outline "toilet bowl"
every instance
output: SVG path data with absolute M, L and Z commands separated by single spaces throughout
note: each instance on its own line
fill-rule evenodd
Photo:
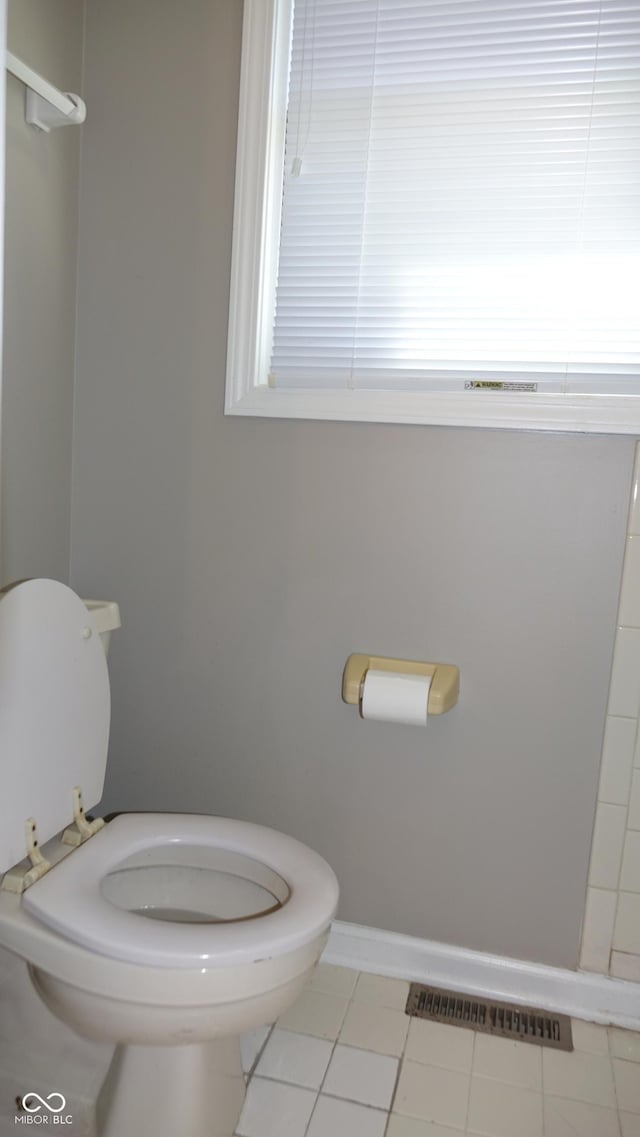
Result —
M 53 581 L 28 581 L 0 594 L 0 756 L 9 802 L 0 798 L 0 944 L 26 961 L 34 986 L 51 1011 L 83 1036 L 113 1043 L 117 1050 L 99 1102 L 99 1137 L 135 1137 L 146 1131 L 157 1137 L 232 1137 L 245 1093 L 238 1046 L 240 1033 L 274 1021 L 297 996 L 322 952 L 337 905 L 338 887 L 333 871 L 319 855 L 292 838 L 252 823 L 202 815 L 157 813 L 119 815 L 107 824 L 89 823 L 83 813 L 102 797 L 109 719 L 109 693 L 105 659 L 92 615 L 70 589 Z

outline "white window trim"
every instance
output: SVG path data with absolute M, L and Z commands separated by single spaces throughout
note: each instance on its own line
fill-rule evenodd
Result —
M 353 390 L 282 390 L 268 386 L 278 254 L 290 38 L 293 0 L 245 0 L 244 14 L 229 319 L 225 414 L 248 416 L 377 422 L 626 434 L 640 434 L 640 396 L 571 395 L 476 391 L 449 393 Z

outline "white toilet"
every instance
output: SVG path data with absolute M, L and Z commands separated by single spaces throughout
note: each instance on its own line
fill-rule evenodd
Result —
M 297 996 L 322 952 L 337 905 L 338 885 L 332 870 L 320 856 L 292 838 L 251 823 L 198 815 L 153 813 L 120 815 L 109 823 L 88 822 L 83 812 L 101 799 L 105 774 L 110 712 L 109 681 L 100 635 L 119 625 L 117 605 L 84 604 L 68 587 L 50 580 L 32 580 L 0 592 L 0 875 L 0 944 L 27 961 L 34 985 L 51 1011 L 85 1037 L 116 1043 L 115 1056 L 98 1104 L 99 1137 L 232 1137 L 245 1096 L 238 1035 L 276 1019 Z

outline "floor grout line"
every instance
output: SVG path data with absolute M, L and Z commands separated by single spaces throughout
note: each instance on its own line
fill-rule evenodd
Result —
M 394 1084 L 387 1113 L 387 1122 L 385 1128 L 385 1137 L 387 1133 L 390 1124 L 391 1116 L 395 1102 L 401 1073 L 403 1065 L 408 1036 L 408 1032 L 401 1053 L 397 1060 L 398 1062 Z
M 622 1131 L 622 1127 L 620 1117 L 620 1106 L 618 1096 L 618 1092 L 613 1063 L 613 1056 L 611 1048 L 611 1031 L 608 1026 L 606 1029 L 607 1044 L 607 1048 L 614 1090 L 614 1094 L 616 1105 L 617 1122 L 618 1126 L 618 1132 L 621 1137 Z
M 316 1094 L 316 1098 L 305 1131 L 304 1137 L 308 1134 L 326 1079 L 336 1048 L 338 1044 L 339 1033 L 342 1028 L 346 1015 L 346 1010 L 336 1038 L 333 1042 L 328 1062 L 323 1076 Z
M 467 1098 L 465 1114 L 465 1124 L 464 1129 L 466 1134 L 468 1129 L 470 1117 L 470 1106 L 472 1083 L 476 1054 L 475 1054 L 478 1035 L 474 1032 L 471 1055 L 471 1062 L 469 1070 L 469 1083 L 467 1093 Z
M 247 1082 L 247 1090 L 254 1075 L 279 1085 L 306 1090 L 314 1095 L 313 1104 L 303 1135 L 302 1130 L 296 1131 L 296 1137 L 308 1137 L 321 1097 L 337 1102 L 341 1101 L 350 1105 L 373 1111 L 372 1120 L 373 1125 L 373 1114 L 384 1117 L 384 1135 L 388 1137 L 391 1122 L 398 1099 L 398 1088 L 404 1065 L 408 1061 L 407 1057 L 410 1029 L 406 1033 L 399 1053 L 386 1053 L 380 1049 L 375 1049 L 342 1040 L 341 1034 L 351 1007 L 355 1005 L 366 1005 L 380 1009 L 399 1010 L 397 1006 L 385 1007 L 384 1001 L 380 1003 L 354 999 L 358 979 L 356 977 L 351 996 L 339 996 L 345 1000 L 345 1008 L 340 1018 L 340 1024 L 336 1037 L 332 1039 L 323 1039 L 321 1035 L 280 1027 L 278 1022 L 272 1025 L 253 1063 Z M 330 1051 L 327 1063 L 317 1089 L 311 1086 L 304 1086 L 299 1083 L 285 1081 L 281 1078 L 270 1078 L 257 1073 L 257 1068 L 268 1042 L 273 1036 L 274 1028 L 293 1034 L 330 1043 Z M 372 1057 L 389 1059 L 396 1062 L 395 1077 L 388 1107 L 381 1106 L 370 1101 L 363 1101 L 333 1092 L 327 1092 L 326 1087 L 329 1070 L 335 1057 L 338 1046 L 359 1051 Z M 593 1058 L 606 1058 L 610 1076 L 614 1087 L 614 1106 L 585 1101 L 578 1097 L 571 1097 L 562 1092 L 564 1085 L 556 1087 L 556 1094 L 549 1095 L 548 1077 L 550 1068 L 549 1063 L 545 1063 L 543 1047 L 540 1054 L 540 1078 L 539 1089 L 526 1084 L 508 1080 L 500 1077 L 499 1068 L 496 1066 L 497 1074 L 477 1074 L 478 1078 L 509 1086 L 520 1094 L 529 1093 L 538 1095 L 542 1115 L 538 1124 L 536 1121 L 536 1131 L 540 1137 L 545 1137 L 549 1129 L 549 1116 L 544 1108 L 549 1096 L 583 1108 L 586 1112 L 593 1110 L 596 1117 L 599 1110 L 608 1110 L 615 1115 L 615 1124 L 618 1137 L 621 1137 L 620 1103 L 614 1073 L 611 1030 L 603 1026 L 602 1029 L 606 1031 L 606 1051 L 603 1045 L 600 1050 L 577 1050 L 573 1052 L 576 1060 L 586 1056 Z M 468 1081 L 464 1122 L 464 1128 L 458 1131 L 450 1128 L 461 1136 L 474 1137 L 469 1127 L 471 1118 L 470 1111 L 472 1087 L 478 1053 L 477 1044 L 478 1032 L 474 1032 L 470 1062 L 467 1068 Z M 417 1064 L 437 1069 L 453 1071 L 457 1068 L 432 1061 L 422 1063 L 416 1058 Z M 256 1134 L 256 1137 L 275 1137 L 277 1130 L 273 1128 L 274 1120 L 270 1119 L 265 1128 L 265 1133 Z M 418 1123 L 422 1120 L 426 1128 L 431 1124 L 427 1118 L 415 1118 Z M 335 996 L 335 991 L 316 992 L 320 995 Z M 513 1040 L 517 1046 L 529 1046 L 526 1042 Z M 500 1128 L 499 1124 L 496 1120 L 496 1128 Z M 574 1088 L 582 1090 L 577 1084 Z M 638 1069 L 640 1075 L 640 1063 Z
M 254 1059 L 253 1063 L 247 1075 L 247 1079 L 246 1083 L 247 1089 L 252 1079 L 258 1064 L 275 1028 L 275 1024 L 271 1024 L 269 1028 L 266 1036 Z

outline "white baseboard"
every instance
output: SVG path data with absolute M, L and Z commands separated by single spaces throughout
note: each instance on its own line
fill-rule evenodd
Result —
M 396 933 L 335 921 L 322 960 L 326 962 L 364 971 L 431 984 L 475 995 L 542 1007 L 546 1010 L 595 1022 L 613 1024 L 640 1032 L 640 984 L 586 972 L 568 970 L 479 952 Z

